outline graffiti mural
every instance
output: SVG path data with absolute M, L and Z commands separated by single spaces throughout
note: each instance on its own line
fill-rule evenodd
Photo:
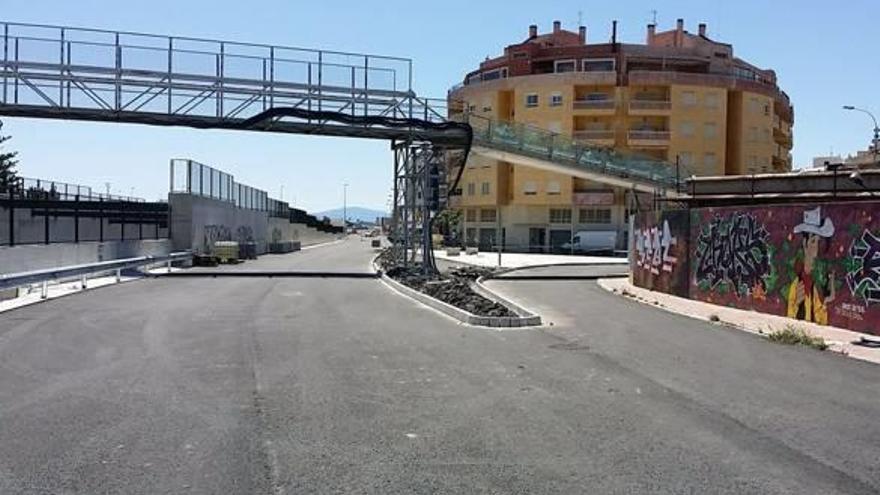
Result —
M 780 205 L 755 207 L 699 208 L 691 211 L 691 267 L 689 297 L 713 303 L 770 313 L 819 324 L 827 324 L 871 333 L 880 334 L 880 203 Z
M 644 212 L 636 215 L 633 231 L 633 254 L 631 258 L 631 271 L 636 285 L 686 297 L 688 292 L 687 263 L 688 256 L 687 241 L 689 233 L 689 218 L 686 211 L 667 211 L 662 213 Z
M 848 288 L 855 297 L 860 298 L 865 305 L 880 303 L 880 238 L 866 229 L 859 238 L 853 241 L 849 250 L 849 256 L 848 271 L 846 277 Z
M 698 208 L 685 211 L 639 214 L 634 219 L 630 259 L 633 282 L 638 286 L 721 305 L 753 310 L 880 335 L 880 202 L 859 202 L 741 207 Z
M 701 288 L 706 290 L 718 288 L 719 284 L 728 284 L 730 289 L 742 295 L 755 291 L 762 291 L 766 289 L 763 278 L 769 274 L 769 259 L 767 249 L 768 232 L 763 224 L 759 223 L 754 215 L 735 212 L 728 216 L 716 215 L 708 224 L 701 224 L 699 234 L 696 240 L 696 279 Z

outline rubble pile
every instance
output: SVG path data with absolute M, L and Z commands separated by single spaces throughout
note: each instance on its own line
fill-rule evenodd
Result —
M 454 306 L 479 316 L 503 317 L 517 315 L 505 307 L 474 292 L 471 287 L 471 283 L 481 276 L 491 273 L 490 269 L 475 267 L 462 267 L 450 269 L 446 275 L 436 275 L 427 277 L 421 273 L 421 268 L 417 266 L 407 267 L 393 266 L 391 260 L 390 253 L 384 253 L 376 260 L 388 276 L 405 285 Z

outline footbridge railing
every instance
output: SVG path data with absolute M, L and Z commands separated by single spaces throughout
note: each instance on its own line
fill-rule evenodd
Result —
M 460 120 L 468 122 L 473 130 L 473 145 L 553 163 L 576 172 L 582 171 L 599 176 L 607 176 L 665 191 L 679 191 L 681 183 L 692 173 L 684 167 L 647 156 L 589 144 L 569 136 L 525 124 L 499 121 L 471 114 L 462 114 Z

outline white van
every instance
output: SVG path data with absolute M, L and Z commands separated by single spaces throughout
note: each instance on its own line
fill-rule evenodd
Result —
M 615 251 L 617 244 L 617 231 L 579 231 L 574 234 L 571 243 L 565 243 L 560 247 L 564 250 L 570 250 L 576 252 Z

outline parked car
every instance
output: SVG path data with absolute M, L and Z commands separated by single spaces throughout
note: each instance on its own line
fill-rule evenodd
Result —
M 612 252 L 616 248 L 618 232 L 614 231 L 577 231 L 570 242 L 562 244 L 562 249 L 581 253 L 586 252 Z

